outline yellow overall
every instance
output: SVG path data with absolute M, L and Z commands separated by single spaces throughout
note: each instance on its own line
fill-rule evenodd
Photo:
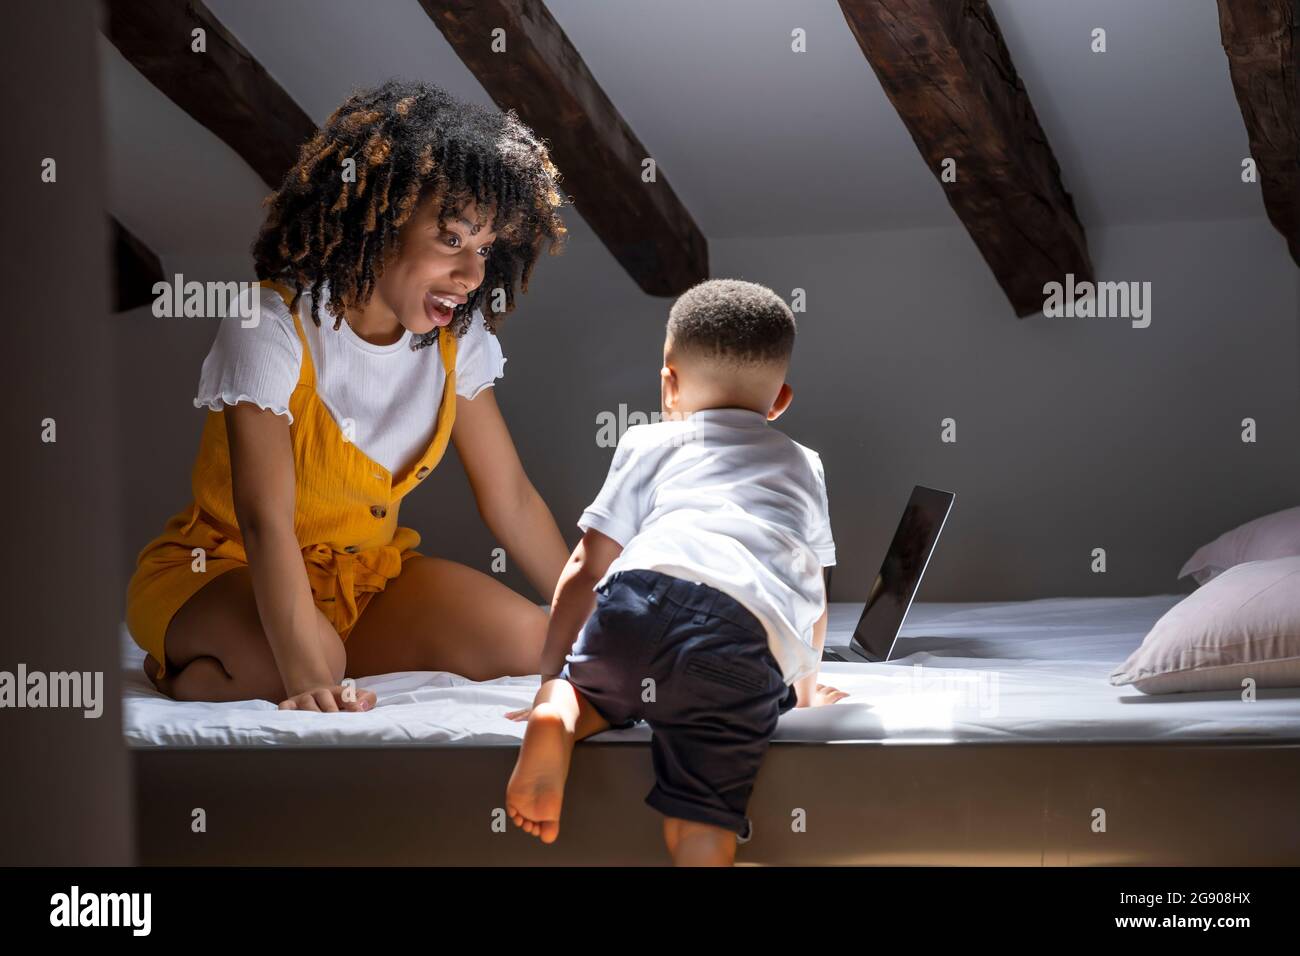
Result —
M 370 598 L 400 573 L 404 561 L 418 554 L 419 533 L 397 524 L 400 500 L 431 472 L 446 451 L 456 413 L 455 373 L 457 338 L 444 331 L 437 338 L 446 379 L 433 438 L 421 457 L 400 474 L 392 474 L 348 441 L 316 391 L 314 365 L 298 310 L 292 315 L 303 354 L 300 376 L 289 402 L 293 420 L 289 426 L 295 474 L 295 528 L 315 603 L 345 640 Z M 174 614 L 201 588 L 222 573 L 248 564 L 233 505 L 229 449 L 223 412 L 208 411 L 192 476 L 193 504 L 167 521 L 164 531 L 141 551 L 127 591 L 126 624 L 136 643 L 160 663 L 158 678 L 166 674 L 165 633 Z M 293 290 L 267 282 L 288 304 Z M 206 568 L 194 551 L 201 548 Z

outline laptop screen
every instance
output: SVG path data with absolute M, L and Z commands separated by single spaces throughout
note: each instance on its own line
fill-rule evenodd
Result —
M 853 636 L 853 642 L 857 650 L 872 661 L 886 661 L 909 609 L 954 499 L 952 493 L 916 486 L 906 507 L 877 577 L 874 582 Z

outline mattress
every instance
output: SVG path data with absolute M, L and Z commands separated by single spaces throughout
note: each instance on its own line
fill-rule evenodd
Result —
M 782 717 L 775 738 L 777 742 L 891 744 L 1155 742 L 1300 742 L 1300 689 L 1259 691 L 1257 701 L 1244 703 L 1235 692 L 1147 696 L 1133 688 L 1110 686 L 1107 675 L 1136 647 L 1157 619 L 1181 598 L 1177 594 L 1131 598 L 1059 598 L 1009 603 L 921 603 L 913 606 L 891 661 L 884 664 L 824 663 L 821 680 L 850 694 L 834 706 L 793 710 Z M 391 746 L 424 745 L 516 746 L 525 727 L 503 715 L 529 704 L 539 684 L 537 676 L 477 682 L 443 672 L 394 673 L 357 681 L 377 694 L 378 706 L 366 713 L 324 714 L 280 711 L 271 702 L 187 703 L 171 701 L 154 690 L 142 672 L 143 655 L 123 629 L 124 730 L 129 745 L 140 748 Z M 855 624 L 860 604 L 831 604 L 828 643 L 845 643 Z M 602 742 L 648 741 L 650 729 L 642 725 L 599 735 Z

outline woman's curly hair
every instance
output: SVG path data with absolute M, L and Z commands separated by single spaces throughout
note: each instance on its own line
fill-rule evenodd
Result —
M 328 282 L 328 310 L 339 329 L 345 310 L 367 304 L 387 258 L 396 250 L 399 230 L 423 201 L 438 202 L 440 225 L 475 200 L 481 226 L 492 213 L 497 236 L 488 255 L 483 282 L 456 311 L 448 327 L 458 337 L 467 330 L 475 309 L 481 309 L 492 333 L 501 317 L 513 310 L 516 280 L 526 293 L 531 272 L 545 244 L 553 255 L 562 248 L 566 230 L 557 210 L 564 204 L 558 188 L 559 175 L 543 142 L 510 110 L 506 112 L 462 102 L 430 84 L 391 80 L 377 88 L 354 93 L 304 146 L 278 191 L 265 200 L 270 210 L 252 249 L 258 279 L 281 280 L 295 289 L 291 310 L 304 292 L 310 292 L 313 320 L 320 326 L 321 287 Z M 504 309 L 500 314 L 484 306 L 486 298 L 497 288 L 504 290 Z M 355 183 L 343 180 L 343 161 L 355 159 Z M 415 338 L 413 347 L 424 347 L 436 341 L 437 330 Z

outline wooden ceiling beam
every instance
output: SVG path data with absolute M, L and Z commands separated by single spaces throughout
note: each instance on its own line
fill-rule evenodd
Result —
M 141 240 L 133 234 L 114 217 L 109 216 L 114 272 L 114 312 L 123 312 L 150 303 L 154 300 L 153 290 L 155 283 L 165 281 L 159 257 Z
M 577 209 L 621 265 L 646 293 L 658 296 L 677 295 L 708 277 L 707 241 L 659 168 L 654 182 L 642 181 L 642 163 L 651 156 L 594 78 L 582 58 L 541 0 L 420 0 L 423 8 L 499 107 L 515 110 L 521 119 L 548 142 L 552 158 L 563 175 L 562 185 Z M 494 30 L 505 43 L 504 52 L 493 52 Z
M 296 160 L 301 145 L 316 133 L 316 124 L 262 66 L 199 0 L 107 0 L 106 35 L 126 59 L 165 95 L 234 150 L 273 189 L 277 189 Z M 195 29 L 203 29 L 205 52 L 193 51 Z
M 1236 97 L 1241 110 L 1258 175 L 1264 205 L 1270 221 L 1285 238 L 1293 261 L 1300 266 L 1300 0 L 1218 0 L 1221 36 Z
M 1019 317 L 1042 313 L 1045 285 L 1073 274 L 1076 282 L 1095 281 L 1084 230 L 1061 179 L 1060 170 L 986 0 L 838 0 L 847 22 L 884 90 Z M 945 160 L 952 160 L 956 181 L 944 182 Z

